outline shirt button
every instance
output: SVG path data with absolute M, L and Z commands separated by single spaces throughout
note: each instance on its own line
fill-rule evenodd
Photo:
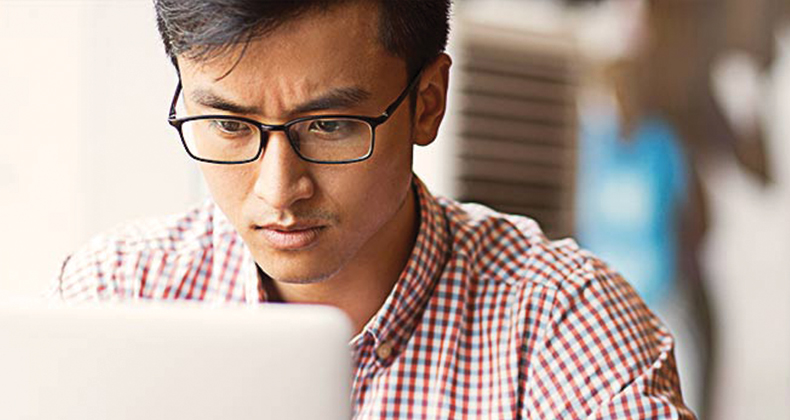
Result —
M 378 346 L 376 350 L 376 353 L 379 359 L 385 360 L 389 358 L 391 356 L 392 352 L 393 349 L 391 344 L 387 342 L 384 342 Z

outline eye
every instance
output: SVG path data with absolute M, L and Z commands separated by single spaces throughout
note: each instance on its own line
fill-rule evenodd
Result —
M 211 125 L 214 128 L 218 131 L 223 135 L 230 136 L 243 136 L 248 134 L 252 131 L 252 127 L 247 123 L 235 120 L 212 120 Z
M 311 123 L 309 128 L 309 132 L 315 134 L 338 134 L 344 131 L 346 127 L 347 123 L 343 121 L 337 120 L 316 120 Z
M 364 139 L 370 135 L 370 131 L 367 124 L 363 121 L 351 118 L 320 118 L 301 121 L 290 128 L 289 134 L 292 140 L 299 141 L 304 148 L 306 144 L 326 144 L 334 143 L 341 144 L 346 144 L 350 141 Z

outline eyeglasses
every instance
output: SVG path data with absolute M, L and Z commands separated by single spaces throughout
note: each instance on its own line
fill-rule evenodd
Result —
M 170 109 L 168 121 L 178 132 L 184 147 L 191 158 L 203 162 L 218 164 L 244 164 L 257 160 L 263 152 L 270 132 L 284 131 L 291 146 L 298 156 L 305 161 L 322 164 L 343 164 L 357 162 L 367 159 L 372 155 L 375 141 L 375 129 L 386 122 L 415 87 L 423 71 L 419 71 L 405 89 L 385 111 L 377 117 L 342 115 L 323 115 L 298 118 L 281 125 L 266 124 L 248 118 L 223 115 L 205 115 L 180 118 L 176 118 L 176 105 L 182 89 L 180 80 L 177 86 Z

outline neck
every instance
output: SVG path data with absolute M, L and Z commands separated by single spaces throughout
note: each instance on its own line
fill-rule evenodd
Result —
M 410 188 L 397 213 L 360 249 L 359 254 L 338 273 L 328 280 L 319 283 L 303 285 L 280 283 L 261 274 L 261 284 L 271 301 L 330 305 L 341 309 L 350 317 L 356 333 L 360 332 L 382 305 L 398 280 L 411 254 L 416 238 L 419 226 L 418 207 L 414 189 Z

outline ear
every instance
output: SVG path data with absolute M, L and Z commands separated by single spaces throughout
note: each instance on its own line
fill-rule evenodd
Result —
M 422 146 L 427 146 L 435 140 L 446 109 L 449 78 L 449 70 L 452 64 L 451 58 L 443 52 L 429 65 L 424 69 L 419 84 L 415 109 L 413 133 L 412 139 L 413 143 Z

